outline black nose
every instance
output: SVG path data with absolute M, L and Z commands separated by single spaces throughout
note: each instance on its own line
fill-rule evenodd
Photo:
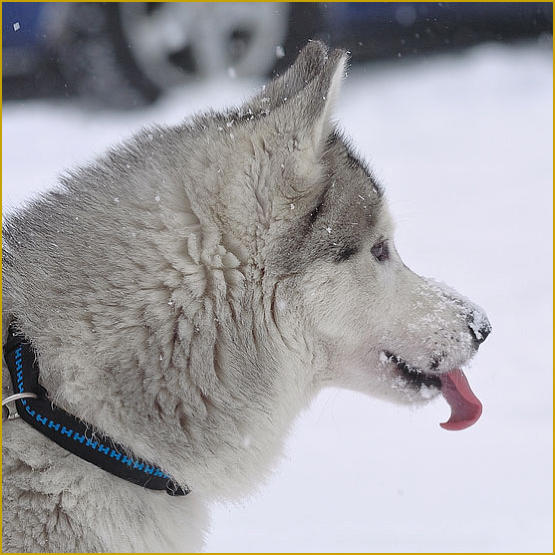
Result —
M 468 319 L 468 326 L 472 335 L 476 348 L 482 343 L 483 343 L 491 332 L 492 328 L 490 322 L 484 314 L 477 314 L 473 313 Z

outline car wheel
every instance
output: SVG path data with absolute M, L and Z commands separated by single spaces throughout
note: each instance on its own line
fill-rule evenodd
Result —
M 276 61 L 276 47 L 284 42 L 287 35 L 289 8 L 287 4 L 241 3 L 90 3 L 74 4 L 67 16 L 58 56 L 62 71 L 73 91 L 112 107 L 129 108 L 151 102 L 157 98 L 161 92 L 200 77 L 212 77 L 224 74 L 235 76 L 263 75 L 269 73 Z

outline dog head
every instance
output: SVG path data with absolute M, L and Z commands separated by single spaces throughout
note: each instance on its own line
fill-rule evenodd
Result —
M 223 129 L 229 133 L 230 162 L 235 168 L 224 213 L 235 225 L 225 227 L 241 231 L 235 237 L 250 237 L 244 245 L 252 262 L 262 270 L 271 302 L 267 303 L 268 318 L 278 329 L 284 348 L 325 353 L 325 361 L 313 370 L 312 382 L 318 385 L 339 385 L 398 402 L 422 403 L 442 391 L 454 410 L 447 428 L 460 430 L 478 419 L 481 406 L 471 391 L 460 368 L 468 361 L 491 330 L 483 310 L 447 287 L 421 277 L 405 266 L 395 247 L 392 224 L 383 190 L 333 123 L 333 111 L 345 73 L 347 54 L 339 50 L 328 52 L 322 43 L 310 42 L 287 73 L 275 80 L 231 117 Z M 245 219 L 245 213 L 257 214 L 252 220 Z M 244 205 L 250 203 L 252 209 L 245 212 Z

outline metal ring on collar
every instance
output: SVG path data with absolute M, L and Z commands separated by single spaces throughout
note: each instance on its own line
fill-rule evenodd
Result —
M 19 415 L 15 409 L 11 412 L 7 405 L 10 403 L 20 399 L 33 398 L 38 398 L 37 394 L 30 392 L 24 392 L 11 395 L 6 398 L 2 400 L 2 421 L 11 420 L 19 418 Z

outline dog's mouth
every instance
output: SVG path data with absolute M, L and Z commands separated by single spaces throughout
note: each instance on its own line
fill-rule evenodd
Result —
M 482 404 L 472 391 L 465 375 L 461 369 L 454 369 L 450 371 L 436 374 L 429 374 L 411 365 L 401 358 L 385 350 L 383 354 L 387 362 L 394 364 L 400 375 L 409 386 L 421 390 L 423 386 L 440 390 L 451 408 L 451 415 L 448 421 L 440 424 L 445 430 L 462 430 L 472 425 L 480 418 L 482 411 Z
M 404 380 L 409 386 L 417 389 L 421 389 L 424 386 L 431 388 L 441 389 L 442 385 L 441 380 L 438 375 L 433 375 L 425 373 L 421 370 L 411 365 L 400 357 L 388 351 L 384 351 L 384 354 L 388 362 L 394 364 Z

